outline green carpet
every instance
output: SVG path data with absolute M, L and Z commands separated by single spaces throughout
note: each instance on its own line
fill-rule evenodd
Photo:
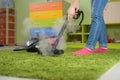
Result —
M 36 53 L 29 53 L 25 51 L 13 52 L 15 51 L 9 50 L 0 50 L 0 75 L 11 76 L 19 77 L 32 78 L 47 80 L 95 80 L 100 77 L 103 73 L 109 69 L 118 62 L 120 61 L 120 44 L 110 44 L 108 45 L 109 49 L 109 51 L 107 54 L 99 53 L 94 54 L 90 55 L 72 55 L 71 52 L 75 51 L 84 46 L 84 44 L 79 44 L 75 43 L 77 44 L 68 44 L 68 46 L 63 55 L 58 56 L 54 57 L 46 56 L 42 56 Z

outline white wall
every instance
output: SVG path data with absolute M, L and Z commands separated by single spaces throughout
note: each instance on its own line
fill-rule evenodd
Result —
M 106 7 L 104 13 L 104 18 L 106 23 L 120 23 L 120 2 L 109 2 Z

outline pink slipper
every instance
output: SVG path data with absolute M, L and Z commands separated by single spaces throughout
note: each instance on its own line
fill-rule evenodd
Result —
M 98 48 L 92 51 L 95 53 L 104 53 L 108 52 L 108 49 L 104 47 L 100 47 L 102 48 Z
M 73 52 L 71 53 L 75 55 L 78 54 L 83 54 L 81 55 L 88 54 L 92 54 L 92 50 L 90 50 L 90 49 L 85 47 L 85 48 L 82 49 L 75 52 Z

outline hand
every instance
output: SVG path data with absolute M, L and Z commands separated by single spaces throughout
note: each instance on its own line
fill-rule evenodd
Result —
M 79 8 L 79 2 L 80 4 L 79 0 L 72 0 L 72 1 L 67 13 L 68 19 L 68 21 L 72 20 L 73 16 L 77 13 L 75 13 L 75 9 L 78 10 Z
M 71 6 L 70 6 L 67 13 L 68 21 L 72 20 L 72 19 L 75 14 L 75 7 Z

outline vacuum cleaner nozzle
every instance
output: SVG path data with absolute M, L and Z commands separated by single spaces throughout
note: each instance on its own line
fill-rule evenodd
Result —
M 56 49 L 55 51 L 54 49 L 54 54 L 63 54 L 64 52 L 64 50 L 60 50 Z

